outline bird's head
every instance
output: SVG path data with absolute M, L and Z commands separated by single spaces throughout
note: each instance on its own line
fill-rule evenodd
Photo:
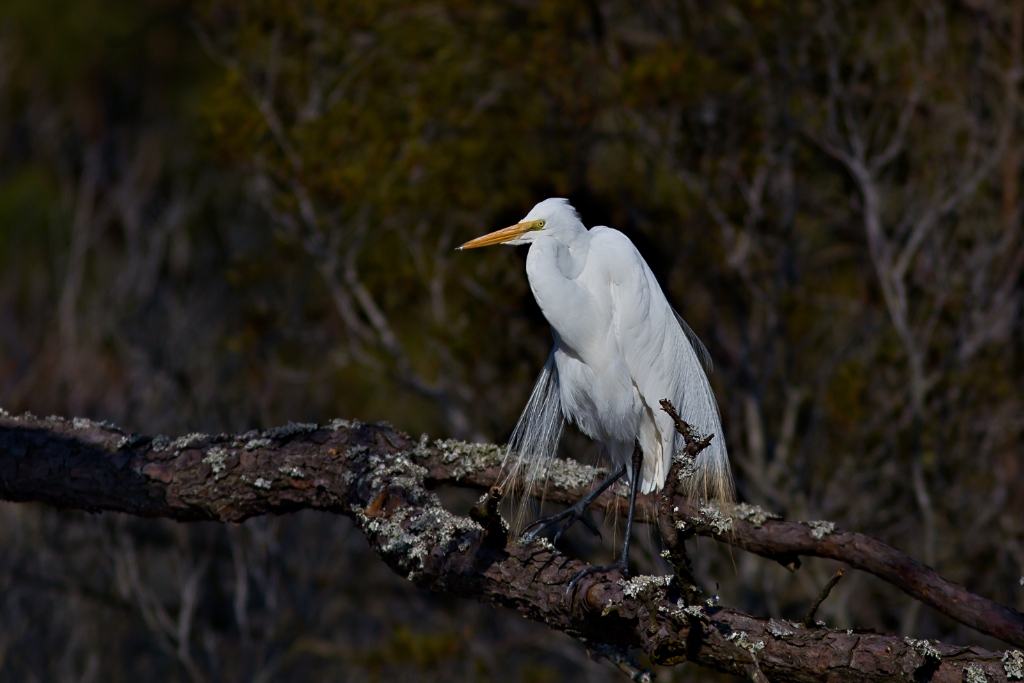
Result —
M 555 237 L 566 236 L 586 231 L 577 213 L 567 200 L 562 198 L 549 198 L 535 205 L 527 215 L 518 223 L 471 240 L 456 248 L 459 250 L 470 249 L 498 244 L 519 245 L 531 243 L 541 236 L 546 235 Z

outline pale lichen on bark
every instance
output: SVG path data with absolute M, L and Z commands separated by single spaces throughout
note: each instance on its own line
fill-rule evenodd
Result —
M 918 652 L 926 659 L 930 659 L 937 662 L 941 660 L 941 653 L 927 640 L 922 640 L 905 637 L 904 642 Z
M 805 523 L 812 529 L 811 534 L 814 539 L 819 540 L 832 533 L 835 529 L 835 523 L 830 521 L 817 520 Z
M 1018 650 L 1009 650 L 1004 653 L 1002 661 L 1005 672 L 1008 680 L 1024 680 L 1024 653 Z
M 978 666 L 974 664 L 971 664 L 964 668 L 963 677 L 964 683 L 988 683 L 988 680 L 983 670 Z
M 712 529 L 715 535 L 724 535 L 731 531 L 733 527 L 733 520 L 717 508 L 710 506 L 704 506 L 700 508 L 700 517 L 691 518 L 692 522 L 698 526 L 702 525 Z
M 778 520 L 783 518 L 779 514 L 767 511 L 758 506 L 745 503 L 738 503 L 732 507 L 730 511 L 734 517 L 742 520 L 749 521 L 756 528 L 760 529 L 768 519 Z
M 623 593 L 627 598 L 644 601 L 649 600 L 663 593 L 665 588 L 669 587 L 674 579 L 670 574 L 669 576 L 636 576 L 626 580 L 619 580 L 618 585 L 622 587 Z

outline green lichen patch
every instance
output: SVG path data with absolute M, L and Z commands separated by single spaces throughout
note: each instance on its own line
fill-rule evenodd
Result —
M 597 477 L 606 472 L 603 470 L 582 464 L 574 460 L 566 459 L 554 459 L 549 463 L 546 474 L 548 484 L 562 490 L 577 490 L 591 486 Z
M 700 507 L 700 518 L 694 520 L 695 522 L 709 526 L 717 535 L 722 535 L 732 530 L 732 519 L 724 515 L 721 511 L 714 507 L 708 506 Z
M 761 528 L 766 521 L 770 519 L 782 519 L 782 515 L 764 510 L 758 506 L 745 503 L 741 503 L 734 506 L 731 513 L 737 518 L 742 520 L 751 522 L 755 528 Z
M 493 444 L 469 443 L 453 439 L 435 441 L 435 446 L 442 454 L 443 461 L 447 463 L 464 462 L 475 462 L 482 466 L 487 467 L 500 463 L 502 458 L 502 448 Z
M 423 489 L 428 470 L 412 461 L 413 453 L 403 453 L 384 456 L 374 455 L 361 445 L 346 449 L 346 458 L 358 468 L 359 476 L 351 481 L 366 489 L 366 500 L 386 499 L 390 492 L 399 491 L 408 506 L 401 506 L 387 514 L 377 503 L 366 506 L 353 505 L 352 510 L 357 522 L 374 541 L 382 558 L 412 581 L 420 581 L 427 574 L 429 560 L 444 563 L 458 553 L 468 552 L 481 530 L 480 525 L 468 518 L 457 516 L 442 508 L 437 497 Z M 464 451 L 455 458 L 472 455 Z
M 670 585 L 673 579 L 671 575 L 665 576 L 639 576 L 626 580 L 621 579 L 617 582 L 623 589 L 623 594 L 628 598 L 644 601 L 650 600 L 659 596 L 662 591 Z
M 382 558 L 400 569 L 410 581 L 415 581 L 422 576 L 428 559 L 433 553 L 445 558 L 453 552 L 466 552 L 472 547 L 472 535 L 479 532 L 480 527 L 470 519 L 456 516 L 435 504 L 422 508 L 400 508 L 389 516 L 367 516 L 364 510 L 355 510 L 357 520 L 367 533 L 374 535 Z
M 503 453 L 501 448 L 493 444 L 469 443 L 452 439 L 435 441 L 435 446 L 442 454 L 443 461 L 450 464 L 454 462 L 456 466 L 453 472 L 453 476 L 456 480 L 460 480 L 470 475 L 502 464 Z
M 371 470 L 362 476 L 372 490 L 382 490 L 391 485 L 407 491 L 422 491 L 427 469 L 415 464 L 406 456 L 400 454 L 390 457 L 381 457 L 372 455 L 367 459 Z M 366 453 L 367 449 L 361 445 L 347 450 L 346 455 L 348 459 L 352 460 Z

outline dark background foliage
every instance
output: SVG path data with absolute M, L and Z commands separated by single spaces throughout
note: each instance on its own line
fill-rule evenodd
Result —
M 673 302 L 707 344 L 741 498 L 799 519 L 828 519 L 892 543 L 984 596 L 1024 606 L 1024 478 L 1020 452 L 1024 430 L 1021 195 L 1023 2 L 550 2 L 543 0 L 330 3 L 151 0 L 8 0 L 0 5 L 0 403 L 6 410 L 100 418 L 143 433 L 228 432 L 337 417 L 388 421 L 408 432 L 501 442 L 508 436 L 549 346 L 549 333 L 525 283 L 522 250 L 452 251 L 466 239 L 514 222 L 545 196 L 569 196 L 587 223 L 615 226 L 634 239 Z M 164 523 L 7 504 L 0 506 L 0 676 L 5 680 L 524 680 L 612 680 L 622 675 L 588 659 L 582 646 L 504 612 L 418 593 L 374 558 L 348 520 L 308 513 L 226 527 Z M 757 614 L 799 616 L 835 567 L 810 561 L 798 573 L 704 543 L 696 550 L 700 577 L 708 591 Z M 818 614 L 830 624 L 993 645 L 870 577 L 849 573 Z M 613 545 L 577 535 L 566 541 L 573 553 L 604 559 Z M 666 571 L 645 531 L 637 570 Z M 570 433 L 564 454 L 593 459 L 593 446 Z M 657 673 L 664 681 L 708 675 L 686 665 Z M 464 512 L 471 499 L 452 491 L 451 508 Z

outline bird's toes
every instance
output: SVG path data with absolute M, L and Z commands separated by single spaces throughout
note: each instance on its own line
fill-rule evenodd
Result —
M 628 569 L 620 561 L 610 565 L 600 566 L 594 566 L 588 567 L 578 572 L 572 578 L 569 582 L 566 588 L 566 594 L 571 593 L 580 580 L 586 576 L 597 573 L 604 573 L 616 570 L 622 573 L 624 578 L 628 578 Z
M 557 556 L 553 554 L 550 558 L 546 560 L 536 572 L 531 580 L 530 585 L 537 581 L 537 580 L 545 569 L 552 565 L 555 561 Z
M 585 515 L 581 515 L 579 519 L 590 531 L 600 539 L 603 539 L 602 533 L 596 525 Z
M 585 569 L 578 572 L 572 577 L 567 585 L 565 592 L 568 595 L 573 591 L 577 583 L 584 577 L 594 572 L 594 566 L 589 568 Z
M 540 519 L 529 524 L 524 530 L 523 537 L 527 542 L 532 541 L 549 525 L 550 521 L 549 519 Z

